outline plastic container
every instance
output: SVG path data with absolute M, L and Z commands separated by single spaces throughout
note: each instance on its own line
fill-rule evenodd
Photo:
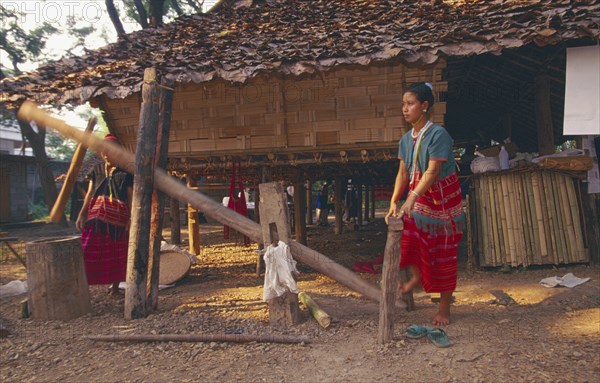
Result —
M 501 146 L 501 148 L 498 156 L 501 170 L 504 170 L 509 169 L 510 165 L 509 164 L 509 154 L 505 147 L 506 146 Z

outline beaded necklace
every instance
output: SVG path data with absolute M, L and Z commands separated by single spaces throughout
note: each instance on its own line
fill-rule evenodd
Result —
M 434 124 L 428 120 L 424 127 L 420 130 L 416 136 L 414 134 L 414 127 L 411 132 L 411 138 L 416 139 L 416 143 L 414 144 L 413 157 L 413 165 L 411 171 L 410 181 L 410 185 L 413 185 L 416 171 L 417 163 L 418 156 L 423 137 L 428 129 Z

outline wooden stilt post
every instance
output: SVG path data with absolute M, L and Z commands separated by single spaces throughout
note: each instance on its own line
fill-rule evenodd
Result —
M 343 233 L 343 220 L 344 198 L 344 190 L 346 187 L 346 178 L 338 175 L 335 179 L 334 201 L 335 203 L 335 220 L 334 233 L 339 235 Z
M 180 214 L 180 205 L 179 201 L 175 198 L 170 198 L 170 208 L 171 230 L 171 244 L 179 245 L 181 243 Z
M 313 209 L 312 186 L 312 181 L 309 177 L 306 181 L 306 186 L 305 190 L 306 196 L 306 217 L 305 221 L 306 225 L 313 225 L 314 221 L 313 220 L 314 212 L 313 214 Z
M 375 188 L 373 184 L 370 189 L 370 201 L 371 205 L 370 214 L 370 219 L 372 222 L 375 218 L 376 201 L 375 198 Z
M 364 188 L 364 221 L 369 223 L 370 219 L 370 185 L 365 183 Z
M 160 257 L 160 251 L 162 239 L 162 233 L 164 217 L 164 210 L 166 195 L 161 190 L 154 190 L 152 197 L 151 221 L 150 236 L 150 244 L 147 286 L 147 302 L 148 312 L 155 312 L 158 308 L 159 275 Z M 164 169 L 167 165 L 168 161 L 168 144 L 170 129 L 173 94 L 174 81 L 170 80 L 163 80 L 160 90 L 159 105 L 159 111 L 160 119 L 158 125 L 155 163 L 157 167 Z
M 394 310 L 396 303 L 396 297 L 398 289 L 399 262 L 400 258 L 400 240 L 402 235 L 403 223 L 401 219 L 390 217 L 388 225 L 388 232 L 384 256 L 381 287 L 382 296 L 380 302 L 378 343 L 383 344 L 389 342 L 393 339 Z M 409 296 L 412 300 L 412 291 Z
M 200 234 L 198 218 L 198 210 L 192 205 L 188 203 L 187 213 L 188 211 L 188 231 L 189 251 L 196 255 L 200 255 Z M 195 188 L 195 180 L 189 175 L 186 176 L 188 188 Z
M 361 184 L 357 185 L 357 193 L 358 191 L 357 201 L 358 205 L 357 206 L 357 224 L 359 228 L 363 225 L 363 186 L 364 185 Z
M 260 224 L 261 221 L 260 216 L 260 187 L 256 187 L 255 204 L 255 221 Z M 261 240 L 260 242 L 259 240 L 258 247 L 256 266 L 256 275 L 260 276 L 261 265 L 263 261 L 261 251 L 265 247 Z M 269 169 L 264 166 L 259 169 L 259 184 L 268 182 L 270 179 Z
M 548 75 L 543 74 L 535 77 L 535 105 L 537 129 L 538 149 L 540 155 L 555 154 L 554 138 L 554 134 L 552 122 L 551 101 L 550 80 Z
M 156 186 L 172 197 L 190 204 L 203 212 L 208 216 L 245 234 L 253 241 L 262 242 L 262 233 L 261 226 L 249 219 L 240 215 L 205 195 L 181 185 L 179 181 L 161 169 L 155 169 L 154 178 Z M 25 102 L 21 107 L 18 114 L 19 118 L 28 121 L 36 121 L 37 125 L 53 128 L 64 136 L 84 143 L 97 152 L 101 151 L 105 153 L 111 161 L 129 172 L 134 172 L 134 156 L 117 145 L 68 125 L 64 122 L 49 115 L 31 102 Z M 295 242 L 290 242 L 291 253 L 295 259 L 318 271 L 355 291 L 364 295 L 370 299 L 378 302 L 381 298 L 381 289 L 317 251 Z
M 139 128 L 136 149 L 131 224 L 128 253 L 125 302 L 125 319 L 136 319 L 145 317 L 147 313 L 146 291 L 149 256 L 150 227 L 156 142 L 159 113 L 159 88 L 156 82 L 156 69 L 149 68 L 144 71 L 144 84 L 142 88 L 142 99 Z
M 307 241 L 306 232 L 306 225 L 305 221 L 306 211 L 306 194 L 301 172 L 298 172 L 293 183 L 294 191 L 293 199 L 295 215 L 294 214 L 295 226 L 295 238 L 297 242 L 306 245 Z
M 287 198 L 283 186 L 280 182 L 274 182 L 259 185 L 261 199 L 260 208 L 262 236 L 264 244 L 272 244 L 276 246 L 279 240 L 288 245 L 291 243 L 291 231 L 289 225 L 289 213 L 287 205 Z M 270 324 L 274 326 L 290 326 L 299 323 L 299 315 L 298 294 L 288 291 L 282 295 L 268 301 L 269 307 L 269 316 Z M 301 195 L 300 190 L 295 188 L 294 197 Z M 303 222 L 303 214 L 299 214 L 302 218 Z

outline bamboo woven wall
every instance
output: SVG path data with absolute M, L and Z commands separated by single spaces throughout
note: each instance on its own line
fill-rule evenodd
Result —
M 479 256 L 480 266 L 500 266 L 507 264 L 514 267 L 519 266 L 589 262 L 589 256 L 585 248 L 584 231 L 578 191 L 575 186 L 576 180 L 565 174 L 544 170 L 517 171 L 481 174 L 473 177 L 472 182 L 475 206 L 471 210 L 473 232 Z
M 407 67 L 399 63 L 346 67 L 306 77 L 283 77 L 279 75 L 263 76 L 252 79 L 244 85 L 228 84 L 220 80 L 202 84 L 178 84 L 174 95 L 169 152 L 169 156 L 182 156 L 230 154 L 235 151 L 261 153 L 268 153 L 274 149 L 285 148 L 290 152 L 308 150 L 330 146 L 342 147 L 362 143 L 384 144 L 389 142 L 393 147 L 407 128 L 401 112 L 402 91 L 412 82 L 427 81 L 433 83 L 436 100 L 447 91 L 447 83 L 441 77 L 446 64 L 442 58 L 433 67 Z M 134 150 L 139 114 L 139 94 L 123 100 L 105 99 L 102 106 L 106 113 L 108 124 L 130 150 Z M 446 110 L 446 102 L 435 102 L 432 118 L 434 122 L 443 123 Z

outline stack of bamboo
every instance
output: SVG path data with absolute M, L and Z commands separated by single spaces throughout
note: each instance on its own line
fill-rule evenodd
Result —
M 522 265 L 562 264 L 584 262 L 588 261 L 580 212 L 579 193 L 575 186 L 575 180 L 567 175 L 547 170 L 529 169 L 525 171 L 508 171 L 476 175 L 473 179 L 475 207 L 472 211 L 473 228 L 477 244 L 480 266 L 494 266 L 509 265 L 514 267 Z

